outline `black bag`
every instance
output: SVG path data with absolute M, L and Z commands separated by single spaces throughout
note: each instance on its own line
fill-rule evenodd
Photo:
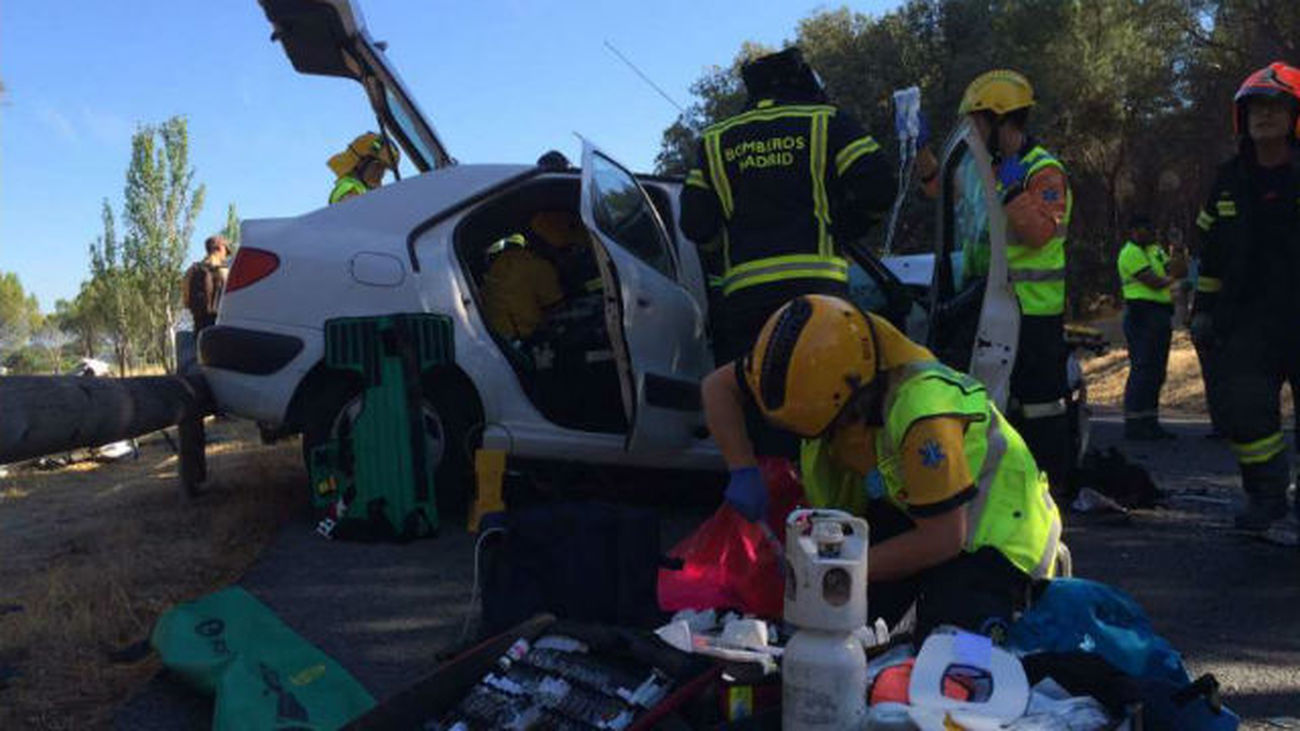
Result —
M 656 591 L 658 571 L 664 559 L 660 549 L 659 516 L 655 509 L 594 502 L 541 503 L 508 511 L 504 537 L 493 545 L 487 566 L 483 597 L 483 632 L 497 633 L 541 612 L 548 612 L 561 618 L 631 626 L 650 625 L 659 620 Z

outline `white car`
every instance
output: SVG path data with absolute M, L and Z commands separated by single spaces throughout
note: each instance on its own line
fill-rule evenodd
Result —
M 353 79 L 361 84 L 385 133 L 420 172 L 364 195 L 295 217 L 245 221 L 217 321 L 199 338 L 200 363 L 220 409 L 282 433 L 303 432 L 304 450 L 322 442 L 359 412 L 359 385 L 322 364 L 325 322 L 335 318 L 402 313 L 440 313 L 454 323 L 454 362 L 431 373 L 424 385 L 426 438 L 437 461 L 439 485 L 463 485 L 476 447 L 505 449 L 512 457 L 689 470 L 721 470 L 721 459 L 704 429 L 698 383 L 714 366 L 709 340 L 707 279 L 696 248 L 676 227 L 679 180 L 633 174 L 586 141 L 579 170 L 553 154 L 532 165 L 457 165 L 407 92 L 349 0 L 259 0 L 297 71 Z M 505 236 L 525 228 L 535 212 L 559 210 L 578 215 L 588 232 L 601 290 L 567 301 L 553 319 L 562 323 L 524 347 L 491 331 L 482 312 L 487 249 Z M 854 298 L 923 339 L 931 324 L 901 283 L 866 249 L 851 244 Z M 988 306 L 970 366 L 1003 402 L 1016 340 L 1017 312 Z M 973 131 L 963 128 L 948 142 L 945 175 L 974 168 L 982 177 L 971 193 L 994 196 L 988 156 Z M 989 221 L 1001 285 L 1006 291 L 1004 239 L 997 217 Z M 992 292 L 988 302 L 1006 301 Z

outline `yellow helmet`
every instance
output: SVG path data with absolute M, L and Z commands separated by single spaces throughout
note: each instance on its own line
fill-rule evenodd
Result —
M 1035 104 L 1032 86 L 1024 75 L 1010 69 L 996 69 L 984 73 L 974 79 L 966 88 L 958 110 L 959 116 L 983 110 L 988 110 L 1000 116 L 1019 109 L 1030 107 Z
M 401 155 L 396 147 L 374 132 L 365 132 L 354 139 L 345 150 L 331 157 L 327 164 L 337 176 L 350 174 L 361 160 L 368 157 L 378 159 L 388 169 L 396 170 Z
M 744 376 L 752 394 L 766 417 L 781 427 L 805 437 L 816 437 L 826 432 L 843 409 L 860 389 L 872 383 L 879 371 L 877 339 L 871 316 L 865 315 L 849 302 L 827 295 L 807 295 L 792 300 L 772 315 L 762 329 L 752 351 L 742 365 Z

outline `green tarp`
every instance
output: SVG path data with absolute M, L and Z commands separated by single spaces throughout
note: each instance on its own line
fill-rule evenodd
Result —
M 272 610 L 241 588 L 233 587 L 172 608 L 159 619 L 150 639 L 167 668 L 201 691 L 215 696 L 214 731 L 231 731 L 336 729 L 375 706 L 374 698 L 338 664 L 283 623 Z

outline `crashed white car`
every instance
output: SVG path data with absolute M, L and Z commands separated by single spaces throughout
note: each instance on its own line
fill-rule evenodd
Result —
M 633 174 L 586 141 L 579 169 L 552 155 L 533 165 L 456 164 L 412 99 L 349 0 L 259 0 L 297 71 L 359 81 L 385 133 L 419 172 L 364 195 L 292 218 L 245 221 L 217 321 L 199 338 L 200 363 L 220 409 L 283 433 L 302 432 L 305 450 L 321 442 L 359 413 L 359 388 L 323 365 L 324 324 L 334 318 L 403 313 L 440 313 L 454 324 L 454 362 L 431 373 L 424 384 L 426 436 L 441 486 L 463 484 L 477 447 L 501 449 L 518 458 L 692 470 L 720 470 L 722 461 L 704 429 L 698 385 L 714 365 L 709 338 L 707 279 L 696 249 L 676 227 L 679 180 Z M 539 211 L 564 211 L 581 219 L 600 279 L 594 292 L 566 300 L 527 346 L 502 337 L 487 326 L 483 294 L 489 247 L 524 227 Z M 993 305 L 1006 302 L 1005 243 L 999 218 L 991 218 L 994 274 L 974 351 L 964 362 L 1004 402 L 1018 326 L 1017 309 Z M 853 259 L 853 293 L 861 306 L 884 314 L 922 341 L 935 330 L 901 283 L 874 256 L 854 244 L 844 252 Z M 974 168 L 980 180 L 971 193 L 994 196 L 989 159 L 976 135 L 963 127 L 948 143 L 944 175 Z M 955 219 L 943 222 L 950 240 Z

